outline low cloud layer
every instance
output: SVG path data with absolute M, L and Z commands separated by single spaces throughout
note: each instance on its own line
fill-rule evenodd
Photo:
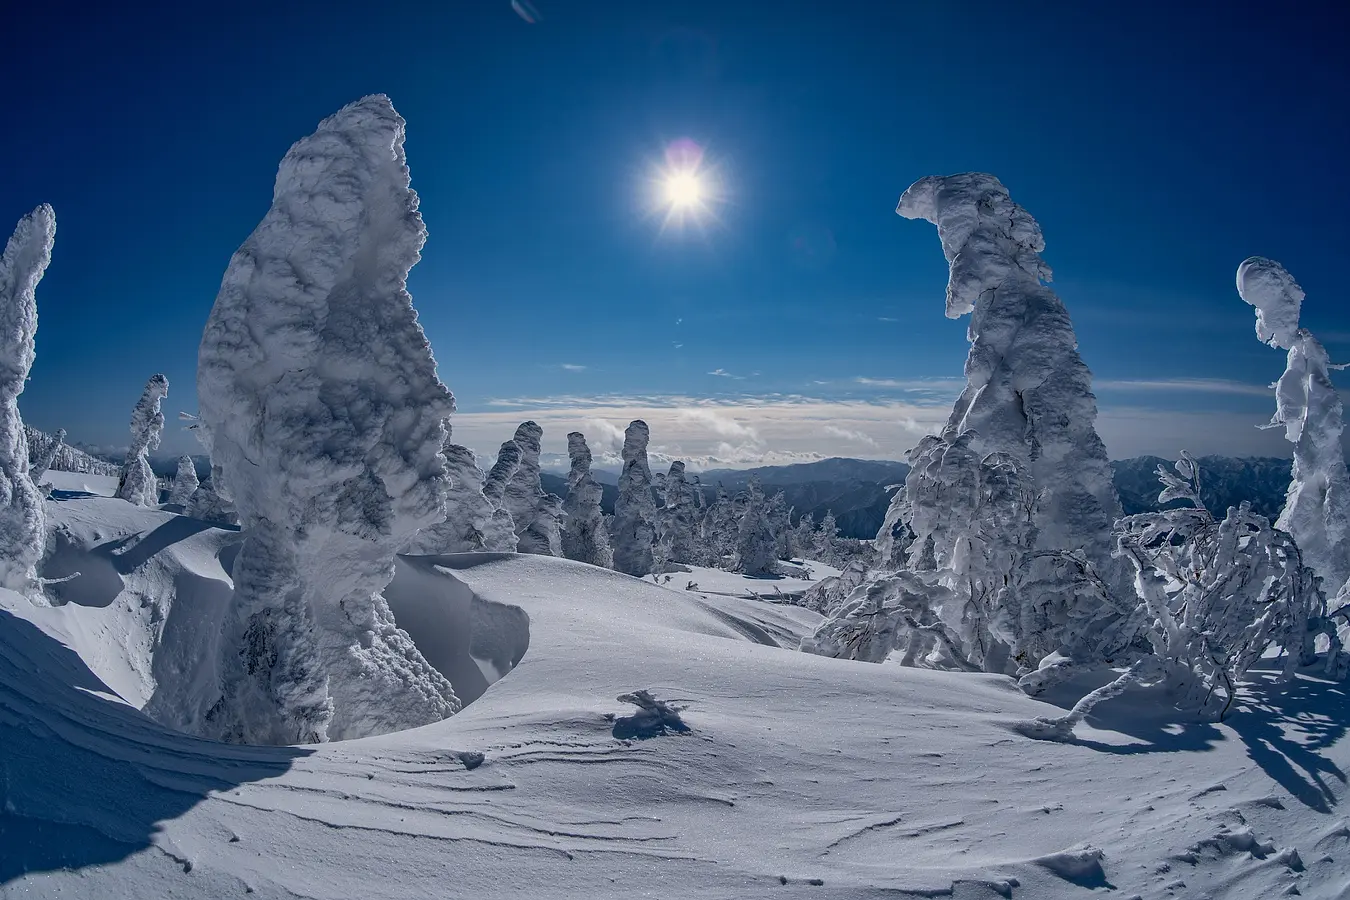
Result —
M 940 431 L 950 410 L 950 398 L 838 400 L 776 395 L 706 400 L 680 396 L 629 396 L 526 398 L 493 401 L 491 411 L 460 413 L 453 418 L 456 439 L 486 457 L 526 418 L 542 425 L 544 458 L 556 465 L 565 460 L 566 434 L 576 429 L 585 432 L 600 465 L 618 466 L 624 427 L 638 417 L 651 426 L 651 455 L 655 466 L 680 458 L 696 470 L 787 464 L 839 456 L 901 460 L 923 435 Z M 1257 428 L 1267 420 L 1259 413 L 1165 410 L 1105 403 L 1097 426 L 1113 459 L 1149 454 L 1173 456 L 1183 448 L 1196 454 L 1253 455 L 1288 455 L 1288 444 L 1277 434 Z

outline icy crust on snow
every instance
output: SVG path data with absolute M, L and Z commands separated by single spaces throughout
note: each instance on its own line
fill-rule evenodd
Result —
M 164 374 L 156 374 L 149 379 L 141 397 L 133 410 L 130 426 L 131 437 L 117 497 L 137 505 L 153 506 L 159 503 L 159 490 L 158 481 L 150 465 L 149 452 L 159 448 L 164 424 L 161 404 L 168 394 L 169 382 Z
M 591 469 L 593 457 L 582 432 L 570 432 L 568 436 L 569 473 L 567 481 L 568 491 L 563 507 L 564 516 L 561 539 L 562 556 L 603 568 L 611 568 L 613 560 L 601 506 L 602 487 L 592 478 Z
M 395 552 L 415 531 L 444 519 L 447 479 L 442 448 L 445 420 L 454 410 L 454 398 L 440 380 L 405 284 L 426 237 L 403 149 L 405 123 L 385 96 L 373 95 L 350 105 L 322 122 L 314 134 L 294 144 L 280 164 L 272 208 L 230 261 L 199 351 L 198 388 L 203 436 L 220 477 L 215 489 L 234 502 L 247 537 L 234 565 L 235 605 L 222 653 L 222 697 L 214 733 L 229 740 L 265 743 L 322 741 L 414 726 L 444 718 L 459 707 L 448 682 L 426 663 L 378 594 L 392 577 Z
M 1342 447 L 1343 403 L 1329 376 L 1333 367 L 1322 344 L 1309 330 L 1297 326 L 1304 292 L 1279 262 L 1254 256 L 1241 264 L 1236 277 L 1239 296 L 1256 309 L 1258 337 L 1264 342 L 1287 351 L 1287 368 L 1275 384 L 1276 410 L 1269 427 L 1283 427 L 1287 439 L 1295 446 L 1292 475 L 1285 505 L 1274 527 L 1292 534 L 1307 564 L 1323 579 L 1323 590 L 1333 598 L 1350 580 L 1350 479 Z
M 627 426 L 622 451 L 623 468 L 620 475 L 611 532 L 614 568 L 620 572 L 639 577 L 649 574 L 655 569 L 654 549 L 657 523 L 657 512 L 652 493 L 652 477 L 647 454 L 650 433 L 648 425 L 643 420 L 634 420 Z
M 30 474 L 29 450 L 17 402 L 35 358 L 35 338 L 38 322 L 35 291 L 50 261 L 56 227 L 54 210 L 44 203 L 20 220 L 0 257 L 0 587 L 25 593 L 35 586 L 36 566 L 43 552 L 45 537 L 43 500 Z
M 1045 244 L 1038 225 L 993 175 L 973 173 L 921 179 L 904 192 L 896 211 L 903 217 L 935 223 L 950 267 L 946 313 L 953 317 L 972 312 L 969 330 L 971 345 L 965 368 L 967 383 L 950 416 L 941 442 L 967 441 L 972 470 L 993 451 L 1007 454 L 1007 465 L 1024 473 L 1020 489 L 1033 499 L 1029 551 L 1080 551 L 1115 593 L 1131 595 L 1125 567 L 1112 558 L 1111 526 L 1121 513 L 1105 448 L 1094 427 L 1097 413 L 1090 372 L 1078 353 L 1074 329 L 1062 301 L 1045 285 L 1052 273 L 1040 256 Z M 1050 631 L 1044 635 L 1050 650 L 1067 628 L 1081 633 L 1089 614 L 1068 584 L 1042 561 L 1027 577 L 1037 580 L 1035 601 Z M 907 505 L 910 528 L 930 512 L 910 482 L 922 479 L 937 437 L 913 451 L 914 472 L 894 504 Z M 925 552 L 925 535 L 915 528 L 910 560 Z M 893 550 L 893 536 L 882 535 L 883 550 Z M 936 559 L 936 566 L 952 568 L 954 559 Z

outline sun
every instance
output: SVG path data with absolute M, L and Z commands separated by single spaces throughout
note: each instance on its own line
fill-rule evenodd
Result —
M 671 172 L 665 179 L 665 196 L 672 208 L 679 210 L 687 210 L 699 207 L 703 202 L 705 195 L 704 185 L 696 172 L 689 170 Z

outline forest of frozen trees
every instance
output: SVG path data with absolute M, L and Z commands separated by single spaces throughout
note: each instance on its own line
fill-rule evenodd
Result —
M 1238 295 L 1256 310 L 1258 338 L 1289 353 L 1273 420 L 1293 445 L 1294 467 L 1286 505 L 1274 523 L 1244 505 L 1210 511 L 1200 499 L 1204 470 L 1182 450 L 1173 469 L 1158 469 L 1160 499 L 1185 505 L 1124 517 L 1096 424 L 1096 402 L 1068 312 L 1051 287 L 1041 228 L 995 176 L 977 173 L 923 178 L 902 194 L 897 213 L 934 224 L 949 268 L 945 315 L 971 317 L 964 387 L 943 429 L 906 449 L 911 467 L 874 542 L 841 538 L 832 513 L 817 522 L 753 480 L 735 493 L 702 482 L 679 460 L 653 475 L 647 422 L 627 424 L 614 515 L 605 516 L 585 433 L 569 433 L 566 497 L 546 492 L 541 481 L 541 425 L 523 421 L 484 473 L 471 449 L 451 441 L 455 399 L 439 377 L 405 282 L 426 238 L 403 152 L 404 120 L 378 95 L 347 106 L 292 148 L 280 165 L 272 209 L 230 262 L 201 341 L 197 387 L 201 411 L 192 428 L 210 455 L 211 478 L 201 481 L 189 456 L 162 486 L 149 461 L 164 428 L 165 375 L 152 376 L 131 414 L 131 439 L 116 496 L 138 506 L 160 506 L 216 523 L 239 523 L 244 541 L 232 565 L 233 599 L 218 651 L 219 696 L 201 730 L 224 740 L 257 743 L 308 742 L 408 728 L 452 715 L 461 701 L 396 621 L 384 597 L 397 555 L 490 551 L 555 556 L 653 581 L 702 566 L 771 582 L 814 562 L 841 570 L 809 591 L 781 596 L 824 615 L 802 650 L 853 660 L 1004 674 L 1034 695 L 1087 670 L 1112 670 L 1116 678 L 1068 717 L 1027 724 L 1042 735 L 1064 737 L 1092 705 L 1136 683 L 1167 683 L 1186 706 L 1221 716 L 1245 672 L 1263 656 L 1279 656 L 1285 678 L 1307 665 L 1344 675 L 1345 605 L 1350 594 L 1350 480 L 1341 448 L 1343 411 L 1323 345 L 1298 322 L 1304 293 L 1282 265 L 1254 256 L 1237 270 Z M 42 499 L 34 480 L 63 463 L 63 433 L 42 443 L 21 425 L 17 405 L 33 356 L 35 289 L 49 261 L 55 228 L 49 206 L 22 219 L 0 262 L 0 312 L 11 325 L 0 462 L 8 503 L 1 531 L 0 580 L 13 590 L 39 591 L 38 565 L 46 545 Z

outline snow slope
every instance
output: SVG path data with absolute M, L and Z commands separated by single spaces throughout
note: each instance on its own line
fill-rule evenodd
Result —
M 1169 723 L 1156 696 L 1132 695 L 1101 705 L 1071 745 L 1030 740 L 1015 723 L 1055 710 L 1018 692 L 1009 679 L 848 662 L 776 648 L 751 638 L 746 625 L 795 608 L 673 589 L 561 559 L 507 553 L 402 558 L 386 599 L 426 657 L 469 699 L 465 649 L 482 678 L 480 696 L 451 719 L 409 731 L 317 746 L 262 748 L 221 745 L 177 734 L 136 709 L 167 716 L 155 696 L 195 697 L 170 664 L 210 632 L 236 533 L 107 499 L 75 498 L 49 504 L 49 514 L 69 538 L 64 564 L 107 561 L 123 587 L 91 569 L 67 584 L 66 605 L 44 610 L 0 591 L 0 897 L 516 898 L 701 897 L 933 898 L 1073 898 L 1116 888 L 1110 896 L 1245 898 L 1279 894 L 1295 883 L 1303 897 L 1337 898 L 1350 877 L 1350 825 L 1344 817 L 1347 708 L 1342 686 L 1304 679 L 1284 695 L 1255 683 L 1226 724 Z

